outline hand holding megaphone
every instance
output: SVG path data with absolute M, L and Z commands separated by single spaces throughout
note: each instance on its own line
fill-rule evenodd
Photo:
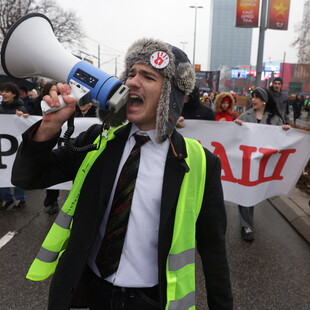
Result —
M 3 68 L 7 75 L 14 77 L 21 78 L 37 76 L 42 76 L 53 79 L 59 82 L 70 84 L 72 91 L 72 95 L 80 102 L 86 103 L 91 102 L 101 110 L 117 112 L 127 101 L 129 90 L 120 80 L 86 62 L 81 60 L 64 49 L 53 33 L 53 28 L 51 22 L 45 15 L 38 13 L 31 13 L 24 16 L 12 25 L 4 39 L 1 49 L 1 61 Z M 51 107 L 45 103 L 42 104 L 43 114 L 54 112 L 66 106 L 62 101 L 59 106 Z M 33 36 L 33 40 L 24 39 Z M 63 100 L 59 97 L 59 101 Z
M 54 105 L 53 100 L 49 105 L 46 101 L 49 97 L 50 96 L 45 96 L 41 102 L 41 106 L 42 112 L 43 114 L 47 114 L 58 111 L 66 106 L 66 104 L 63 99 L 61 95 L 59 95 L 55 98 L 56 100 Z M 71 92 L 67 95 L 75 99 L 78 104 L 82 99 L 89 91 L 90 90 L 81 85 L 76 82 L 77 81 L 70 80 L 70 86 Z M 83 105 L 82 102 L 81 105 Z
M 40 125 L 34 133 L 32 138 L 36 141 L 45 141 L 51 139 L 57 135 L 61 129 L 64 123 L 69 120 L 76 110 L 77 99 L 72 95 L 70 86 L 67 84 L 57 83 L 57 90 L 51 90 L 49 95 L 43 96 L 44 103 L 50 110 L 54 109 L 54 113 L 43 113 L 42 121 Z
M 63 115 L 63 123 L 75 112 L 77 101 L 76 95 L 72 91 L 72 90 L 68 84 L 57 83 L 57 90 L 51 90 L 49 95 L 45 95 L 42 100 L 41 104 L 43 115 L 47 115 L 53 112 L 56 112 L 65 108 L 69 108 L 67 109 L 63 110 L 67 112 L 61 112 Z M 61 115 L 60 113 L 57 114 Z
M 31 13 L 22 17 L 11 26 L 3 41 L 1 49 L 1 60 L 2 66 L 6 74 L 13 77 L 21 78 L 43 76 L 65 84 L 58 84 L 58 89 L 62 96 L 53 93 L 52 97 L 48 96 L 42 104 L 43 120 L 36 132 L 34 137 L 36 141 L 43 141 L 51 138 L 58 133 L 62 125 L 68 120 L 68 129 L 65 134 L 68 147 L 75 152 L 77 150 L 69 145 L 70 137 L 73 131 L 74 127 L 71 117 L 75 111 L 76 103 L 83 104 L 90 102 L 103 111 L 116 112 L 127 102 L 129 93 L 129 88 L 123 84 L 120 80 L 97 68 L 87 62 L 81 60 L 63 48 L 55 36 L 53 31 L 53 27 L 50 21 L 45 15 L 38 13 Z M 87 151 L 97 149 L 94 144 L 89 148 L 83 148 L 77 151 Z M 34 40 L 27 40 L 30 36 Z

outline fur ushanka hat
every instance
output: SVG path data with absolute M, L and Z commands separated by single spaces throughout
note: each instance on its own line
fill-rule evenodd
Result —
M 137 41 L 129 48 L 125 58 L 125 70 L 122 74 L 120 79 L 125 83 L 131 69 L 134 64 L 144 64 L 150 66 L 159 72 L 165 77 L 157 110 L 156 121 L 156 140 L 160 143 L 166 140 L 173 130 L 181 114 L 185 94 L 189 94 L 193 89 L 195 85 L 195 72 L 186 54 L 178 48 L 159 40 L 149 39 L 142 39 Z M 126 104 L 117 113 L 112 115 L 107 119 L 106 124 L 112 126 L 117 126 L 126 121 Z M 107 113 L 99 110 L 99 117 L 102 121 Z

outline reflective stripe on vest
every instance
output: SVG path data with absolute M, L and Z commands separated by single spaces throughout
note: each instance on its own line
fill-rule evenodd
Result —
M 106 131 L 102 134 L 105 138 L 98 136 L 94 142 L 94 144 L 98 145 L 101 138 L 100 148 L 98 150 L 87 153 L 79 169 L 67 199 L 66 200 L 45 239 L 37 255 L 29 269 L 26 278 L 35 281 L 41 281 L 46 279 L 54 273 L 60 257 L 66 248 L 70 235 L 73 217 L 83 183 L 89 171 L 93 164 L 106 147 L 107 142 L 111 140 L 115 137 L 114 133 L 120 126 Z
M 195 259 L 196 237 L 196 223 L 201 207 L 203 199 L 206 176 L 206 156 L 203 148 L 198 141 L 185 138 L 187 152 L 188 156 L 185 160 L 190 170 L 185 175 L 182 184 L 179 196 L 176 212 L 172 242 L 168 257 L 166 266 L 167 286 L 167 301 L 165 310 L 195 310 Z

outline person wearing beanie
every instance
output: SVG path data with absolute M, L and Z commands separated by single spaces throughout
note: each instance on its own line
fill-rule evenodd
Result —
M 68 97 L 70 90 L 68 85 L 58 84 L 58 90 L 67 104 L 65 108 L 44 116 L 41 121 L 34 125 L 23 134 L 23 141 L 18 151 L 12 173 L 12 182 L 28 189 L 43 188 L 70 180 L 75 180 L 69 196 L 56 220 L 62 222 L 69 216 L 74 204 L 75 209 L 70 238 L 55 270 L 50 289 L 48 310 L 66 310 L 70 308 L 145 310 L 190 309 L 195 308 L 195 256 L 196 248 L 201 257 L 205 276 L 209 310 L 232 310 L 233 306 L 230 278 L 225 245 L 226 216 L 221 183 L 221 167 L 219 158 L 206 149 L 197 141 L 183 138 L 175 129 L 183 107 L 184 96 L 190 94 L 195 85 L 195 74 L 192 65 L 183 51 L 163 41 L 145 38 L 134 42 L 129 48 L 125 57 L 125 69 L 120 78 L 130 90 L 127 103 L 116 113 L 99 110 L 98 116 L 104 124 L 104 133 L 101 125 L 93 125 L 74 140 L 73 144 L 80 147 L 91 144 L 97 139 L 102 142 L 100 148 L 87 154 L 72 152 L 63 146 L 53 151 L 62 126 L 76 110 L 76 99 Z M 51 267 L 44 262 L 56 261 L 47 254 L 55 252 L 55 246 L 50 251 L 47 243 L 42 249 L 43 259 L 39 254 L 32 266 L 31 277 L 42 279 L 42 266 Z M 57 92 L 43 99 L 51 106 L 59 106 Z M 137 165 L 134 159 L 141 148 L 139 171 L 135 173 Z M 135 185 L 126 186 L 131 179 L 135 179 Z M 49 234 L 54 241 L 56 236 Z
M 236 119 L 237 117 L 236 113 L 234 112 L 235 100 L 231 93 L 227 92 L 221 92 L 216 98 L 214 104 L 215 116 L 215 120 L 218 121 L 232 121 Z
M 282 126 L 283 130 L 287 130 L 291 127 L 285 123 L 274 99 L 271 93 L 271 91 L 260 87 L 256 87 L 252 93 L 252 108 L 246 111 L 239 116 L 234 122 L 241 126 L 243 122 L 247 122 L 261 124 L 273 125 Z M 241 236 L 243 240 L 249 242 L 253 242 L 255 238 L 254 225 L 254 206 L 250 206 L 250 207 L 238 205 L 240 221 L 241 229 Z
M 281 115 L 284 120 L 285 124 L 289 124 L 289 101 L 288 96 L 283 93 L 282 90 L 283 81 L 281 77 L 277 77 L 273 79 L 272 84 L 270 88 L 271 93 L 277 105 L 279 111 Z

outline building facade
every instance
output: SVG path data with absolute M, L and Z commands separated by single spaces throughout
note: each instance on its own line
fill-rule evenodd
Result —
M 219 70 L 223 67 L 231 67 L 231 68 L 242 65 L 250 65 L 251 57 L 252 35 L 252 28 L 239 28 L 235 27 L 236 11 L 236 0 L 212 0 L 211 3 L 210 21 L 211 25 L 209 64 L 210 71 L 215 71 Z

